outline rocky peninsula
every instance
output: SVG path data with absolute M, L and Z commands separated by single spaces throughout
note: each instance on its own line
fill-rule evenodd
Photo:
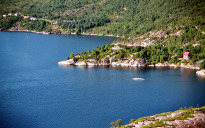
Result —
M 185 32 L 184 30 L 186 27 L 182 25 L 174 27 L 168 27 L 167 29 L 151 31 L 142 35 L 133 36 L 127 37 L 122 37 L 111 44 L 105 46 L 99 47 L 99 46 L 91 51 L 83 52 L 79 55 L 77 57 L 73 56 L 68 57 L 67 59 L 57 63 L 65 65 L 86 66 L 110 66 L 114 67 L 118 66 L 125 67 L 161 67 L 184 68 L 197 70 L 205 68 L 204 55 L 203 51 L 204 47 L 203 40 L 198 41 L 194 41 L 186 43 L 177 43 L 176 41 L 180 38 L 185 36 Z M 199 31 L 199 27 L 191 25 L 190 28 L 195 31 Z M 185 53 L 189 53 L 190 55 L 189 57 L 184 55 Z M 201 75 L 205 73 L 202 72 L 196 73 Z M 202 35 L 204 33 L 198 32 Z
M 70 59 L 58 62 L 59 65 L 76 66 L 86 66 L 90 67 L 99 66 L 103 66 L 120 67 L 163 67 L 180 68 L 193 69 L 197 70 L 201 69 L 199 67 L 199 65 L 193 65 L 181 63 L 182 64 L 171 64 L 167 62 L 163 63 L 160 63 L 148 65 L 145 63 L 148 61 L 141 58 L 139 58 L 135 60 L 131 59 L 132 60 L 119 60 L 115 62 L 113 62 L 113 59 L 115 59 L 115 57 L 111 57 L 111 58 L 101 60 L 103 61 L 98 61 L 94 59 L 89 59 L 85 61 L 75 61 L 75 59 Z M 196 72 L 198 73 L 196 74 L 201 75 L 205 75 L 205 70 L 201 70 Z

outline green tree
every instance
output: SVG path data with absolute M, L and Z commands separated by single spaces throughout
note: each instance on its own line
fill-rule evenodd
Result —
M 122 125 L 123 124 L 121 119 L 116 120 L 115 122 L 111 122 L 111 124 L 110 122 L 111 128 L 115 128 Z
M 69 58 L 74 59 L 74 53 L 72 52 L 71 51 L 70 56 Z
M 200 66 L 200 69 L 205 69 L 205 60 L 200 64 L 199 68 Z

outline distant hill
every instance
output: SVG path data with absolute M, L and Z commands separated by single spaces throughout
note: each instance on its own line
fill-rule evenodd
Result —
M 205 30 L 204 26 L 205 22 L 205 0 L 79 0 L 14 0 L 0 0 L 0 15 L 11 13 L 9 12 L 19 13 L 33 17 L 42 18 L 50 20 L 54 20 L 58 21 L 58 25 L 63 29 L 82 33 L 82 32 L 91 33 L 101 34 L 120 35 L 118 36 L 130 35 L 143 34 L 151 30 L 158 30 L 169 26 L 186 25 L 194 25 L 199 26 L 200 29 Z M 68 22 L 73 21 L 75 22 Z

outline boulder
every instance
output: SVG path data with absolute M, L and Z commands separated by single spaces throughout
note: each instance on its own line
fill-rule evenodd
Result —
M 109 59 L 105 58 L 103 59 L 102 59 L 100 64 L 103 66 L 108 66 L 109 64 Z
M 117 62 L 112 62 L 111 65 L 114 66 L 120 66 L 121 63 Z
M 122 62 L 121 61 L 121 66 L 126 66 L 126 67 L 130 66 L 129 63 L 129 62 L 130 61 L 126 60 Z
M 116 54 L 115 56 L 113 56 L 109 58 L 109 62 L 112 63 L 112 61 L 116 58 Z
M 134 64 L 138 66 L 138 67 L 142 67 L 145 66 L 145 60 L 143 59 L 139 58 L 135 60 Z
M 93 59 L 88 59 L 86 63 L 87 63 L 88 66 L 97 66 L 99 64 L 97 60 Z
M 197 75 L 205 77 L 205 70 L 200 70 L 196 72 Z
M 88 64 L 86 62 L 83 61 L 75 63 L 76 66 L 86 66 Z
M 73 65 L 75 63 L 74 59 L 68 59 L 70 60 L 66 60 L 58 62 L 58 64 L 65 65 Z

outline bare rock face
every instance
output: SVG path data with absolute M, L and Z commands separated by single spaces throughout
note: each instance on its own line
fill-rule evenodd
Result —
M 75 63 L 76 66 L 86 66 L 88 64 L 86 62 L 83 61 Z
M 74 59 L 68 59 L 70 60 L 66 60 L 58 62 L 58 64 L 65 65 L 71 65 L 75 64 L 75 63 Z
M 164 30 L 160 30 L 155 32 L 150 32 L 150 36 L 153 37 L 164 37 L 166 35 L 166 31 L 165 30 L 163 31 Z
M 121 66 L 121 63 L 119 62 L 112 62 L 111 65 L 114 66 Z
M 168 124 L 168 125 L 164 127 L 167 128 L 169 127 L 172 128 L 174 127 L 179 128 L 205 128 L 205 114 L 203 113 L 196 113 L 191 115 L 194 116 L 186 119 L 180 120 L 177 119 L 172 121 L 164 121 L 162 120 L 169 119 L 177 117 L 182 116 L 182 112 L 176 112 L 178 113 L 173 113 L 166 116 L 159 116 L 157 117 L 151 116 L 155 118 L 155 120 L 159 121 L 163 121 L 163 123 Z M 132 123 L 125 126 L 129 126 L 133 128 L 140 128 L 144 126 L 150 126 L 148 125 L 157 123 L 155 121 L 151 121 L 145 120 L 146 121 L 135 123 L 137 124 L 133 123 Z M 169 126 L 170 125 L 172 126 Z
M 129 65 L 132 66 L 136 66 L 134 67 L 138 66 L 134 64 L 135 61 L 133 59 L 129 61 Z
M 195 117 L 191 118 L 189 118 L 185 120 L 181 120 L 167 121 L 163 121 L 168 124 L 173 125 L 176 127 L 183 128 L 204 128 L 205 126 L 205 114 L 201 113 L 197 113 L 195 114 L 191 114 Z
M 178 116 L 181 116 L 183 114 L 180 112 L 178 113 L 173 113 L 166 116 L 159 116 L 154 118 L 158 120 L 160 121 L 168 118 L 174 118 Z
M 155 66 L 160 67 L 162 67 L 169 66 L 168 62 L 164 62 L 166 63 L 159 63 L 155 64 Z
M 63 31 L 62 30 L 61 35 L 67 35 L 71 33 L 68 31 Z
M 189 63 L 186 65 L 182 63 L 181 63 L 180 67 L 184 68 L 193 69 L 199 69 L 193 65 L 190 65 Z
M 205 77 L 205 70 L 200 70 L 195 73 L 200 76 Z
M 129 64 L 129 60 L 126 60 L 122 62 L 121 65 L 121 66 L 125 66 L 126 67 L 131 66 Z
M 139 67 L 145 66 L 145 60 L 140 58 L 136 59 L 138 60 L 135 60 L 135 64 Z
M 112 62 L 116 57 L 117 56 L 113 56 L 109 58 L 109 62 L 112 63 Z
M 88 59 L 86 63 L 87 63 L 88 66 L 97 66 L 99 64 L 97 60 L 93 59 Z
M 178 31 L 175 33 L 170 34 L 170 36 L 174 36 L 178 37 L 184 32 L 182 31 Z
M 109 64 L 109 59 L 105 58 L 103 60 L 102 58 L 100 65 L 104 66 L 108 66 Z

